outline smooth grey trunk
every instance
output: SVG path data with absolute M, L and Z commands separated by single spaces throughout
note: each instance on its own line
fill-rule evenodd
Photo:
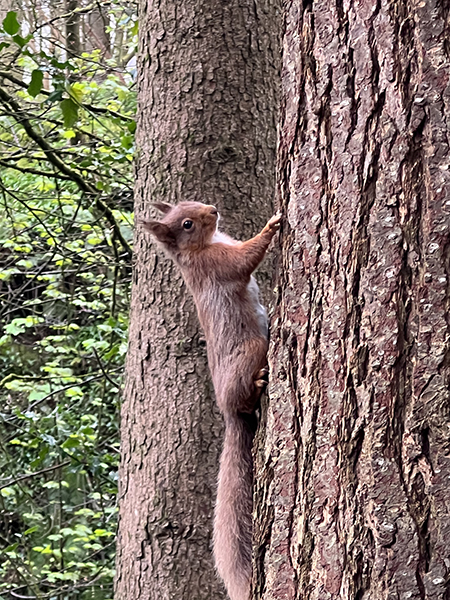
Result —
M 228 2 L 190 0 L 177 3 L 166 0 L 157 3 L 141 0 L 139 11 L 140 37 L 138 83 L 137 178 L 135 193 L 135 261 L 125 393 L 122 414 L 122 459 L 120 471 L 120 517 L 117 558 L 116 600 L 225 599 L 225 593 L 214 571 L 211 552 L 212 518 L 223 425 L 216 407 L 206 361 L 205 344 L 191 299 L 175 266 L 155 247 L 151 238 L 138 223 L 152 214 L 151 201 L 195 200 L 217 205 L 222 215 L 221 228 L 238 238 L 248 238 L 262 228 L 271 212 L 275 177 L 275 141 L 278 65 L 277 4 L 273 0 Z
M 259 436 L 255 550 L 255 598 L 322 600 L 448 599 L 450 595 L 450 408 L 449 400 L 450 196 L 449 118 L 450 114 L 449 6 L 437 1 L 329 2 L 296 0 L 285 4 L 282 79 L 282 106 L 279 158 L 279 191 L 285 216 L 270 357 L 271 377 L 270 400 Z

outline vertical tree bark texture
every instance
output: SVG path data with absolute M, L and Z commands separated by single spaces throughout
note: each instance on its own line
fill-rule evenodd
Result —
M 247 0 L 201 2 L 197 0 L 150 2 L 140 1 L 139 99 L 137 140 L 139 149 L 135 198 L 136 233 L 135 238 L 136 262 L 134 272 L 125 397 L 122 414 L 122 460 L 120 472 L 120 518 L 117 561 L 116 600 L 209 599 L 226 597 L 214 572 L 211 551 L 212 516 L 222 432 L 221 418 L 215 406 L 202 335 L 199 331 L 193 304 L 174 265 L 165 259 L 139 224 L 140 219 L 152 216 L 151 201 L 195 200 L 218 205 L 229 233 L 246 238 L 262 228 L 272 210 L 271 204 L 275 186 L 275 140 L 278 62 L 277 7 L 275 0 L 265 0 L 257 4 Z
M 286 4 L 283 46 L 281 130 L 279 168 L 281 203 L 286 216 L 278 278 L 278 291 L 270 354 L 272 384 L 265 428 L 259 439 L 256 540 L 256 599 L 450 599 L 450 438 L 449 391 L 450 161 L 448 128 L 450 116 L 449 6 L 436 0 L 358 1 L 293 0 Z

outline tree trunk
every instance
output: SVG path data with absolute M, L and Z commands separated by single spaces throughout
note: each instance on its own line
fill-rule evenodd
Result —
M 70 59 L 80 54 L 80 14 L 75 11 L 79 8 L 79 0 L 65 0 L 65 5 L 68 16 L 66 20 L 66 49 L 69 60 Z
M 259 439 L 257 473 L 255 543 L 255 598 L 271 599 L 450 599 L 450 445 L 449 384 L 450 168 L 448 129 L 450 116 L 449 7 L 436 1 L 336 2 L 294 0 L 286 5 L 283 51 L 279 176 L 281 202 L 285 217 L 270 354 L 271 380 L 270 397 Z
M 189 0 L 179 3 L 166 0 L 156 3 L 140 1 L 139 99 L 137 141 L 138 153 L 135 212 L 136 226 L 135 242 L 136 262 L 134 271 L 125 396 L 122 414 L 122 460 L 120 472 L 120 518 L 117 559 L 116 599 L 217 599 L 225 597 L 214 571 L 211 554 L 212 515 L 222 431 L 221 419 L 215 406 L 206 359 L 203 336 L 199 332 L 193 304 L 174 265 L 165 259 L 138 222 L 151 215 L 151 201 L 177 202 L 183 200 L 195 200 L 217 205 L 225 221 L 224 229 L 239 237 L 249 237 L 262 227 L 270 213 L 275 184 L 275 136 L 278 63 L 276 2 L 269 0 L 256 4 L 247 0 L 230 2 Z
M 108 14 L 107 9 L 98 4 L 88 11 L 84 17 L 83 24 L 84 52 L 91 52 L 98 48 L 101 52 L 102 59 L 106 59 L 111 57 L 110 44 L 110 35 L 107 28 L 109 24 Z

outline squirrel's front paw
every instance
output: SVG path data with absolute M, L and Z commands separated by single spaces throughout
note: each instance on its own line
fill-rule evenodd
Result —
M 280 223 L 282 219 L 282 215 L 280 212 L 271 217 L 271 218 L 266 225 L 265 229 L 271 233 L 271 234 L 275 234 L 277 232 L 280 227 Z

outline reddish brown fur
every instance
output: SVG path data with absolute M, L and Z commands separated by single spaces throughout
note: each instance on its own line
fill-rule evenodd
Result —
M 269 245 L 279 226 L 280 216 L 274 216 L 259 234 L 245 242 L 238 242 L 217 231 L 218 213 L 214 207 L 194 202 L 182 202 L 176 206 L 160 203 L 154 205 L 166 215 L 161 221 L 148 221 L 143 224 L 159 241 L 167 252 L 178 264 L 195 301 L 200 321 L 206 336 L 209 365 L 213 380 L 217 402 L 225 421 L 225 441 L 220 463 L 214 530 L 214 552 L 217 570 L 224 581 L 231 600 L 248 600 L 250 592 L 251 562 L 252 460 L 251 450 L 254 432 L 254 407 L 262 391 L 267 348 L 267 323 L 265 311 L 259 303 L 257 285 L 251 274 L 262 260 Z M 183 225 L 187 220 L 193 223 L 187 231 Z

